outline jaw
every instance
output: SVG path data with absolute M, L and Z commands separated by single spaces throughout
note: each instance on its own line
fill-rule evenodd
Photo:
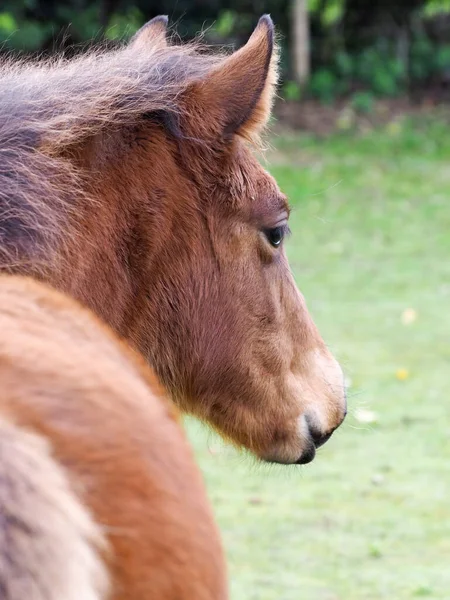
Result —
M 276 434 L 276 441 L 271 443 L 259 457 L 265 462 L 281 464 L 298 464 L 302 457 L 306 458 L 305 463 L 312 461 L 315 455 L 315 447 L 309 432 L 307 421 L 303 414 L 293 420 L 293 425 L 289 426 L 285 426 L 286 432 L 284 435 Z
M 334 431 L 344 420 L 346 412 L 346 402 L 342 371 L 334 358 L 330 355 L 320 359 L 323 363 L 316 366 L 313 377 L 305 378 L 291 373 L 285 378 L 286 384 L 284 397 L 277 394 L 273 397 L 261 396 L 258 403 L 252 398 L 217 399 L 212 403 L 203 402 L 205 413 L 196 415 L 211 425 L 226 439 L 232 442 L 235 446 L 247 449 L 262 461 L 281 464 L 307 464 L 313 460 L 319 447 L 326 443 Z M 324 380 L 324 365 L 328 370 L 328 377 Z
M 217 415 L 207 418 L 197 413 L 196 416 L 207 423 L 226 441 L 238 449 L 244 449 L 251 452 L 255 457 L 264 462 L 287 465 L 296 464 L 305 464 L 310 462 L 314 459 L 316 452 L 316 447 L 308 425 L 308 419 L 303 415 L 293 419 L 287 424 L 274 427 L 276 420 L 275 416 L 271 418 L 262 419 L 262 413 L 256 422 L 257 417 L 253 417 L 253 422 L 251 426 L 248 417 L 244 418 L 235 411 L 233 421 L 235 429 L 217 419 Z
M 284 464 L 306 464 L 314 459 L 317 448 L 326 442 L 345 417 L 346 403 L 342 369 L 323 345 L 321 349 L 303 353 L 301 365 L 289 365 L 289 358 L 279 363 L 274 359 L 269 365 L 278 367 L 272 370 L 262 368 L 259 361 L 247 371 L 242 367 L 249 363 L 244 356 L 233 361 L 228 354 L 222 362 L 208 362 L 208 354 L 203 364 L 202 379 L 195 379 L 194 373 L 178 388 L 172 387 L 171 394 L 176 403 L 183 412 L 192 414 L 209 425 L 225 439 L 238 448 L 244 448 L 263 461 Z
M 313 461 L 316 455 L 316 449 L 315 445 L 311 442 L 303 452 L 297 460 L 291 460 L 289 459 L 283 460 L 277 457 L 273 458 L 262 458 L 261 460 L 266 463 L 272 464 L 289 465 L 302 465 L 307 464 Z

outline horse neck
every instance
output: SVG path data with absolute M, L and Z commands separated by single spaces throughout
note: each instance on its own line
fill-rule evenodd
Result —
M 141 232 L 142 228 L 135 203 L 136 197 L 123 187 L 127 184 L 118 176 L 108 176 L 108 186 L 95 186 L 78 205 L 66 236 L 68 244 L 62 251 L 64 268 L 52 274 L 53 284 L 87 306 L 118 332 L 122 332 L 140 287 L 142 274 L 136 266 L 136 251 L 144 242 Z

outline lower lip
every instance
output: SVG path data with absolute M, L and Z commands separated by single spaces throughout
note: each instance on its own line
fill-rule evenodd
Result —
M 302 454 L 300 458 L 296 461 L 296 464 L 305 464 L 309 463 L 314 459 L 316 452 L 316 448 L 312 440 L 310 444 L 307 448 Z

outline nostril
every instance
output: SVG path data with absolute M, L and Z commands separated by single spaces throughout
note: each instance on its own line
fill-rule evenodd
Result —
M 329 432 L 325 434 L 324 434 L 320 432 L 316 429 L 314 428 L 310 428 L 310 434 L 316 448 L 318 448 L 326 443 L 330 438 L 334 432 L 337 427 L 335 427 Z
M 311 423 L 311 419 L 306 416 L 306 423 L 307 421 L 310 437 L 313 442 L 316 448 L 318 448 L 326 443 L 330 438 L 339 425 L 336 426 L 326 433 L 324 433 L 318 429 L 316 425 Z
M 319 432 L 315 431 L 311 431 L 311 436 L 316 447 L 317 448 L 321 446 L 327 442 L 331 436 L 334 430 L 326 434 L 320 434 Z

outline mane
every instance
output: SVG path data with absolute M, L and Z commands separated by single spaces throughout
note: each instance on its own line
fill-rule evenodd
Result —
M 38 62 L 6 60 L 0 63 L 0 270 L 30 269 L 37 274 L 49 267 L 51 248 L 60 243 L 64 224 L 74 209 L 76 196 L 82 194 L 81 175 L 67 156 L 67 149 L 104 130 L 136 125 L 153 114 L 166 115 L 169 125 L 181 109 L 178 98 L 192 81 L 202 79 L 222 57 L 217 54 L 207 54 L 199 44 L 137 50 L 130 46 L 108 51 L 93 51 L 74 59 L 59 58 Z

